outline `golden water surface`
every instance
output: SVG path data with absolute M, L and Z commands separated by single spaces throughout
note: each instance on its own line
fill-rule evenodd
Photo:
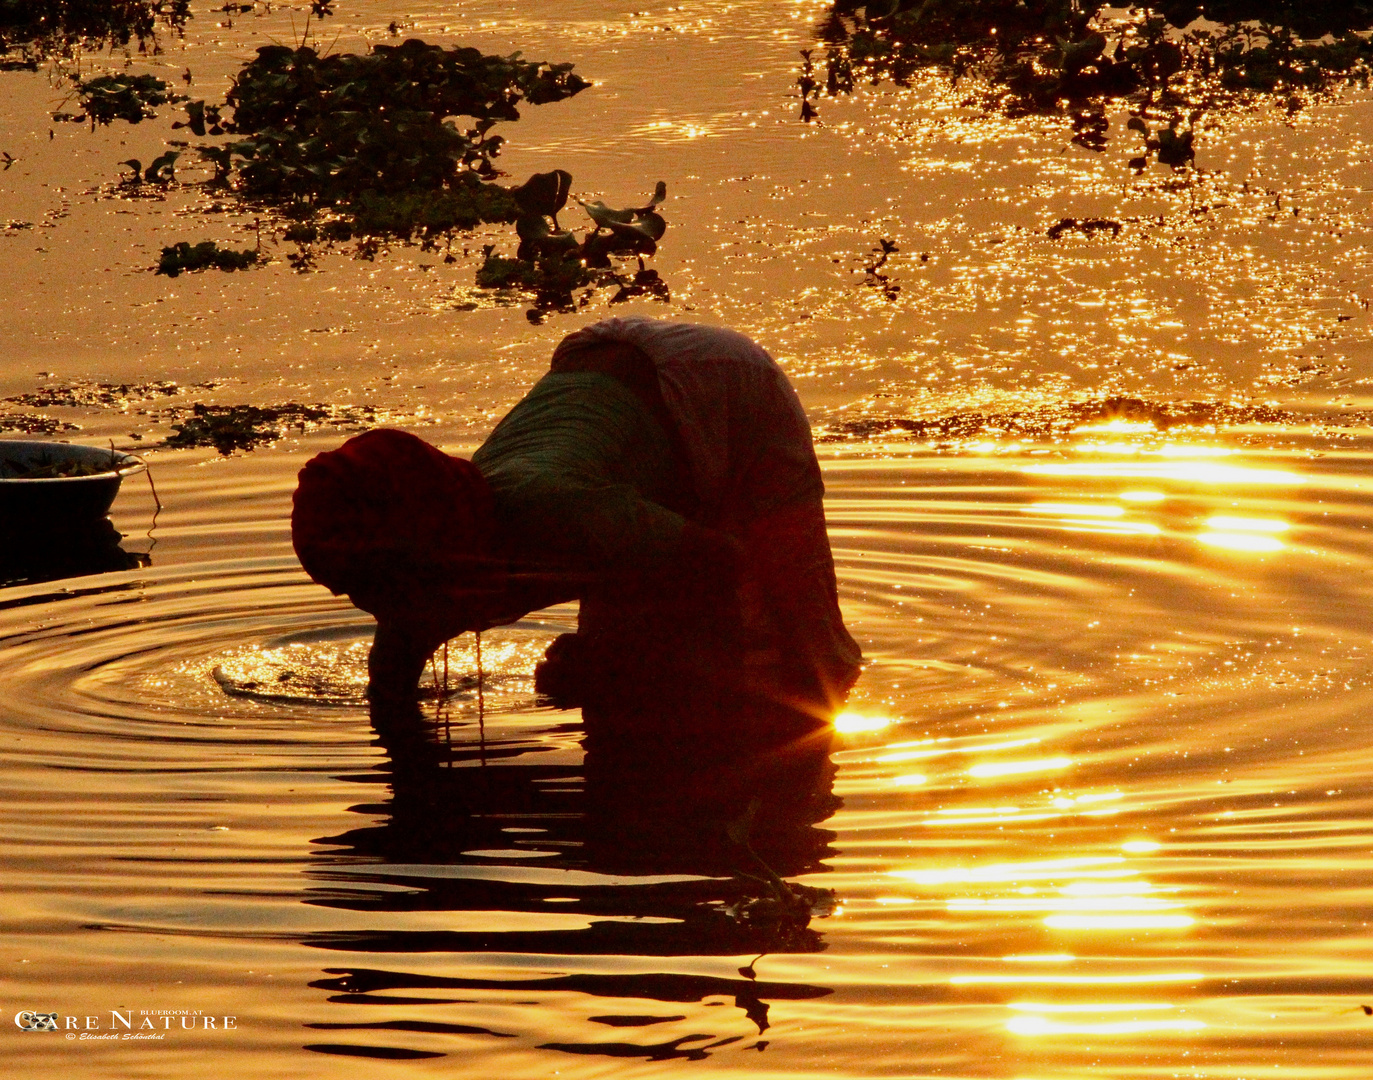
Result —
M 0 589 L 0 1044 L 18 1076 L 655 1076 L 694 1071 L 755 1076 L 1125 1080 L 1172 1077 L 1356 1080 L 1373 1066 L 1373 791 L 1368 774 L 1373 530 L 1369 387 L 1369 95 L 1347 91 L 1292 114 L 1260 108 L 1207 122 L 1196 177 L 1130 173 L 1122 112 L 1105 155 L 1072 146 L 1060 119 L 997 120 L 939 79 L 822 102 L 818 126 L 797 122 L 797 50 L 814 46 L 825 4 L 697 0 L 630 13 L 603 3 L 340 3 L 321 44 L 356 51 L 399 19 L 404 33 L 575 63 L 595 87 L 508 126 L 510 177 L 562 166 L 582 197 L 632 203 L 666 179 L 668 232 L 656 261 L 673 299 L 608 308 L 605 295 L 539 325 L 471 288 L 482 243 L 513 245 L 501 227 L 473 237 L 457 263 L 401 246 L 368 263 L 335 251 L 297 275 L 284 257 L 252 272 L 156 277 L 156 250 L 180 239 L 251 243 L 252 219 L 184 182 L 155 200 L 119 197 L 117 161 L 155 156 L 172 118 L 95 131 L 48 122 L 63 94 L 47 73 L 0 73 L 0 146 L 18 161 L 0 176 L 0 241 L 0 394 L 80 381 L 184 384 L 175 402 L 364 404 L 453 451 L 469 450 L 539 374 L 560 335 L 615 310 L 726 323 L 756 336 L 792 375 L 817 427 L 844 612 L 869 661 L 830 747 L 799 747 L 755 769 L 694 749 L 670 768 L 642 769 L 583 743 L 580 717 L 534 698 L 531 665 L 576 611 L 556 608 L 484 637 L 481 717 L 471 641 L 453 643 L 448 704 L 427 703 L 444 749 L 437 757 L 377 736 L 361 696 L 371 621 L 307 581 L 290 552 L 286 520 L 296 469 L 343 432 L 290 433 L 272 447 L 223 459 L 210 450 L 148 452 L 163 512 L 139 477 L 125 483 L 113 519 L 150 566 Z M 740 893 L 718 823 L 757 797 L 754 848 L 786 880 L 835 891 L 837 906 L 800 931 L 764 940 L 725 913 Z M 301 34 L 307 4 L 231 16 L 200 4 L 186 34 L 134 68 L 195 76 L 196 93 L 213 97 L 258 44 Z M 163 401 L 133 395 L 120 406 L 40 410 L 82 427 L 64 439 L 149 447 L 170 431 Z M 1045 235 L 1067 216 L 1119 219 L 1120 237 Z M 70 1035 L 21 1032 L 11 1021 L 24 1009 L 78 1018 Z M 865 272 L 882 237 L 895 241 L 890 293 Z M 116 1014 L 161 1040 L 79 1038 L 126 1031 Z M 1211 408 L 1174 424 L 1182 402 Z

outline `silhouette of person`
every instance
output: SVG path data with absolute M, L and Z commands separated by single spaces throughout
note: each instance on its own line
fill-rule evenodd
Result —
M 538 674 L 540 690 L 566 703 L 648 700 L 704 686 L 781 701 L 821 716 L 840 701 L 857 676 L 862 655 L 842 622 L 821 500 L 823 488 L 807 422 L 796 394 L 770 355 L 743 335 L 723 329 L 642 318 L 610 319 L 572 334 L 557 346 L 550 370 L 497 426 L 470 461 L 453 457 L 404 432 L 371 431 L 311 460 L 300 474 L 292 521 L 294 547 L 310 576 L 377 617 L 368 690 L 374 699 L 411 699 L 427 658 L 439 644 L 465 631 L 487 629 L 556 603 L 580 599 L 578 632 L 554 641 Z

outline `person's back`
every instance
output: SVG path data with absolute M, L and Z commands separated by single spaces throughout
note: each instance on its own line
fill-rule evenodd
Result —
M 548 373 L 498 425 L 472 459 L 490 485 L 494 498 L 498 548 L 506 554 L 509 589 L 522 595 L 520 606 L 533 610 L 573 598 L 582 601 L 578 632 L 557 642 L 538 671 L 538 688 L 564 703 L 642 699 L 663 692 L 678 693 L 705 680 L 737 687 L 740 628 L 735 594 L 737 553 L 723 536 L 712 546 L 707 532 L 670 507 L 693 501 L 681 482 L 685 472 L 665 429 L 648 405 L 621 378 L 597 370 Z
M 590 574 L 598 578 L 633 571 L 655 572 L 672 558 L 680 546 L 685 519 L 667 507 L 674 502 L 673 485 L 677 470 L 669 438 L 632 392 L 611 376 L 597 373 L 549 373 L 503 419 L 471 459 L 489 484 L 495 499 L 498 545 L 512 563 L 511 572 Z

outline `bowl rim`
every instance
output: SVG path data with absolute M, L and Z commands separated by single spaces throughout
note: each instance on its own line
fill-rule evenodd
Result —
M 113 454 L 118 463 L 114 468 L 101 472 L 78 476 L 56 477 L 0 477 L 0 485 L 35 485 L 92 482 L 118 480 L 147 469 L 147 464 L 141 457 L 124 451 L 84 444 L 70 443 L 48 440 L 0 440 L 0 452 L 7 446 L 34 449 L 64 448 L 95 451 L 102 454 Z

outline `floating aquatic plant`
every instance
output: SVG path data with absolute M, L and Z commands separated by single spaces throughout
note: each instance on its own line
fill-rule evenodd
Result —
M 1104 110 L 1106 102 L 1128 100 L 1138 115 L 1149 109 L 1177 112 L 1222 106 L 1239 94 L 1320 91 L 1342 82 L 1368 83 L 1373 65 L 1373 3 L 1363 0 L 1161 0 L 1131 7 L 1090 0 L 836 0 L 821 34 L 829 44 L 825 91 L 832 95 L 851 89 L 853 73 L 905 83 L 921 69 L 938 68 L 959 79 L 974 74 L 985 88 L 989 104 L 1011 114 L 1054 112 L 1066 107 L 1074 113 L 1074 142 L 1094 150 L 1104 149 L 1109 125 Z M 1161 163 L 1177 166 L 1192 161 L 1190 133 L 1177 133 L 1176 116 L 1152 148 Z M 800 80 L 804 120 L 814 120 L 821 91 L 814 61 L 805 50 Z
M 643 267 L 643 258 L 653 255 L 667 225 L 656 209 L 666 198 L 666 183 L 659 180 L 648 205 L 617 210 L 598 200 L 590 203 L 577 199 L 592 221 L 593 228 L 580 237 L 559 225 L 557 216 L 566 206 L 573 177 L 562 169 L 532 176 L 524 185 L 509 192 L 520 211 L 515 227 L 521 242 L 514 259 L 494 254 L 494 244 L 484 247 L 484 261 L 477 273 L 476 284 L 483 288 L 517 288 L 534 294 L 535 304 L 529 315 L 536 320 L 549 310 L 576 310 L 572 291 L 583 286 L 616 284 L 621 287 L 610 303 L 623 302 L 638 295 L 667 300 L 668 289 L 656 272 Z M 640 268 L 631 281 L 626 282 L 612 264 L 611 255 L 636 257 Z
M 1113 238 L 1119 236 L 1123 227 L 1120 221 L 1098 217 L 1084 218 L 1064 217 L 1046 230 L 1046 235 L 1051 239 L 1057 240 L 1070 232 L 1076 232 L 1086 236 L 1109 232 Z
M 250 450 L 262 444 L 275 441 L 291 430 L 303 432 L 325 425 L 344 426 L 370 423 L 376 416 L 375 410 L 368 406 L 344 407 L 292 403 L 263 407 L 248 405 L 209 405 L 197 403 L 172 424 L 174 433 L 166 439 L 164 445 L 174 448 L 213 447 L 226 456 L 237 450 Z
M 40 61 L 51 56 L 69 56 L 84 48 L 105 48 L 124 47 L 135 41 L 140 51 L 158 51 L 155 32 L 159 23 L 179 34 L 190 15 L 189 0 L 3 0 L 0 4 L 0 69 L 20 67 L 36 68 Z
M 97 124 L 106 125 L 119 118 L 133 124 L 157 117 L 153 107 L 184 99 L 169 90 L 168 84 L 155 76 L 120 73 L 99 76 L 84 80 L 75 79 L 74 96 L 78 99 L 83 111 L 79 113 L 55 112 L 54 120 L 89 121 L 93 130 Z
M 180 156 L 179 151 L 168 151 L 155 158 L 145 169 L 139 159 L 128 159 L 118 163 L 131 168 L 131 175 L 124 178 L 123 184 L 135 187 L 143 183 L 165 186 L 175 180 L 175 163 Z
M 198 136 L 229 136 L 227 141 L 194 148 L 214 170 L 210 183 L 297 221 L 316 219 L 327 239 L 342 240 L 357 236 L 384 236 L 432 242 L 436 236 L 489 223 L 515 221 L 520 211 L 507 188 L 490 182 L 504 139 L 491 131 L 498 122 L 518 120 L 522 104 L 542 104 L 569 98 L 590 85 L 565 64 L 525 61 L 518 55 L 489 57 L 472 48 L 446 48 L 413 39 L 396 46 L 377 45 L 370 53 L 321 55 L 309 46 L 264 45 L 236 76 L 224 102 L 187 101 L 185 119 L 174 125 Z M 460 126 L 457 118 L 471 118 L 471 126 Z
M 498 122 L 519 120 L 519 104 L 543 104 L 571 97 L 590 85 L 572 71 L 572 65 L 525 61 L 518 55 L 489 57 L 472 48 L 446 48 L 412 39 L 397 46 L 377 45 L 371 53 L 320 55 L 310 47 L 267 46 L 237 75 L 225 101 L 233 116 L 222 128 L 239 137 L 229 145 L 237 187 L 247 196 L 278 201 L 300 199 L 322 206 L 348 205 L 366 195 L 440 191 L 455 183 L 465 170 L 491 176 L 504 138 L 490 131 Z M 472 127 L 459 127 L 455 117 L 472 117 Z
M 51 435 L 80 430 L 79 425 L 41 414 L 0 412 L 0 431 L 9 431 L 34 435 Z
M 58 383 L 42 387 L 38 390 L 4 398 L 0 401 L 33 407 L 110 408 L 127 412 L 133 403 L 158 398 L 175 396 L 191 390 L 216 389 L 221 383 L 211 382 L 183 385 L 167 379 L 142 383 L 106 383 L 82 380 L 73 382 Z
M 212 268 L 227 271 L 245 269 L 262 261 L 264 257 L 260 251 L 255 249 L 239 250 L 220 248 L 215 241 L 206 241 L 193 245 L 187 242 L 181 242 L 163 248 L 155 273 L 175 277 L 184 271 L 198 271 Z
M 1147 166 L 1149 154 L 1155 154 L 1159 163 L 1178 169 L 1193 162 L 1195 158 L 1193 127 L 1179 130 L 1176 119 L 1166 127 L 1161 125 L 1153 131 L 1142 118 L 1133 115 L 1128 122 L 1128 128 L 1141 134 L 1144 138 L 1145 154 L 1130 160 L 1130 166 L 1140 171 Z M 1196 122 L 1197 114 L 1193 114 L 1192 123 Z
M 899 252 L 899 247 L 895 242 L 887 238 L 880 238 L 878 248 L 873 249 L 872 254 L 877 257 L 864 268 L 864 285 L 877 291 L 889 302 L 894 302 L 898 299 L 901 289 L 901 285 L 891 280 L 891 276 L 883 271 L 891 255 Z

